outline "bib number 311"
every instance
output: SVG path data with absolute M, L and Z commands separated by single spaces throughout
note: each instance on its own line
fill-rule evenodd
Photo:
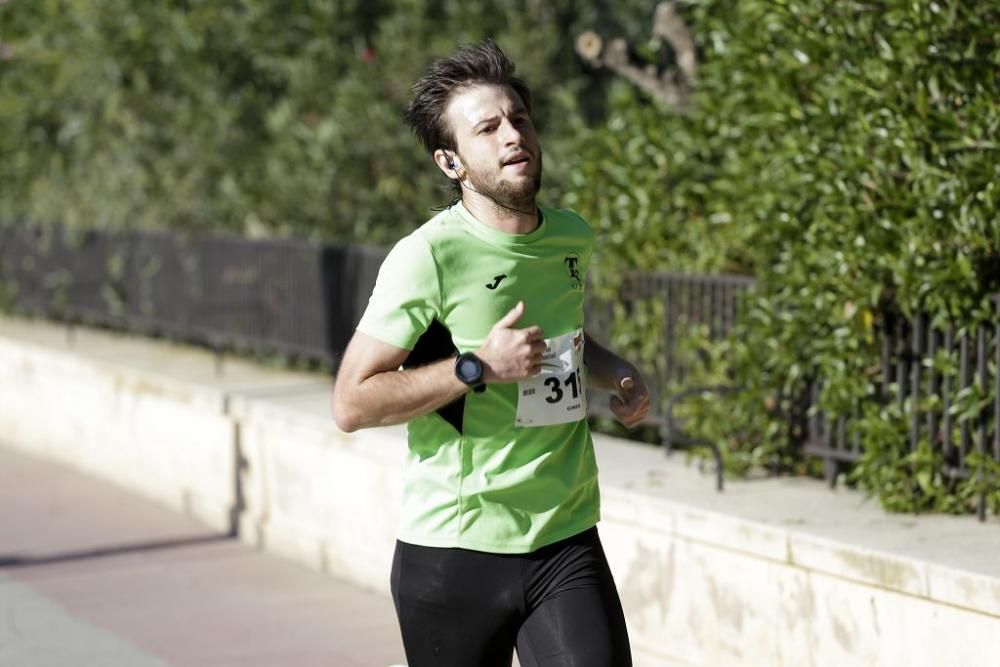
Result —
M 516 426 L 529 427 L 551 425 L 579 421 L 585 417 L 587 411 L 585 385 L 583 375 L 583 359 L 584 341 L 583 328 L 545 341 L 547 350 L 543 353 L 542 370 L 537 376 L 518 382 L 518 404 L 516 418 Z

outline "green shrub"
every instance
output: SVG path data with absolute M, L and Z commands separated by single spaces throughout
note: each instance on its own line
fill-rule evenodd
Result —
M 996 211 L 1000 178 L 1000 105 L 996 104 L 1000 55 L 996 28 L 1000 11 L 983 3 L 925 2 L 828 3 L 816 0 L 721 2 L 684 3 L 702 54 L 695 103 L 688 116 L 667 112 L 629 89 L 613 97 L 608 122 L 590 133 L 571 170 L 573 187 L 565 199 L 595 222 L 608 264 L 695 271 L 733 270 L 755 274 L 758 283 L 737 336 L 701 356 L 703 379 L 746 386 L 741 398 L 698 402 L 689 407 L 690 423 L 702 436 L 727 445 L 735 469 L 766 461 L 791 466 L 803 434 L 785 426 L 808 379 L 822 378 L 821 408 L 834 419 L 876 402 L 877 338 L 882 312 L 928 313 L 938 322 L 968 328 L 994 317 L 988 298 L 1000 289 L 1000 217 Z M 892 509 L 968 510 L 968 483 L 942 481 L 939 454 L 926 443 L 916 456 L 900 448 L 913 404 L 891 418 L 871 408 L 855 423 L 868 451 L 853 477 Z M 629 338 L 641 337 L 628 322 L 619 324 Z M 761 405 L 774 404 L 769 419 L 762 419 Z M 982 404 L 958 418 L 973 419 Z
M 385 2 L 287 0 L 224 0 L 220 2 L 109 0 L 102 3 L 17 0 L 0 4 L 0 40 L 5 45 L 0 66 L 0 219 L 29 218 L 98 227 L 139 225 L 237 230 L 255 235 L 290 234 L 380 244 L 391 242 L 431 216 L 431 207 L 450 201 L 445 180 L 406 129 L 402 116 L 411 84 L 433 58 L 449 53 L 458 44 L 493 36 L 512 56 L 537 93 L 537 119 L 548 140 L 547 181 L 553 194 L 562 191 L 561 151 L 571 150 L 581 114 L 600 113 L 602 77 L 589 75 L 573 53 L 572 32 L 594 24 L 615 25 L 651 13 L 652 2 L 624 2 L 608 8 L 571 0 L 548 2 L 453 0 Z

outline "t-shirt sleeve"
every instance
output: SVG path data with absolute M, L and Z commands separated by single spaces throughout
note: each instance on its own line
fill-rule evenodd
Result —
M 415 232 L 399 241 L 383 262 L 367 307 L 359 323 L 357 330 L 391 345 L 411 351 L 417 340 L 440 313 L 440 284 L 436 265 L 429 243 Z

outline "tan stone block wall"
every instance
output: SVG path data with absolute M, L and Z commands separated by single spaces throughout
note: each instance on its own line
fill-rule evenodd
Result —
M 198 387 L 188 387 L 83 360 L 70 355 L 13 344 L 0 338 L 0 435 L 4 442 L 104 478 L 191 515 L 222 531 L 228 530 L 234 490 L 233 423 L 222 411 L 222 396 Z
M 638 667 L 759 665 L 766 666 L 994 666 L 1000 653 L 1000 539 L 995 528 L 964 519 L 891 517 L 861 503 L 860 497 L 830 494 L 821 483 L 798 480 L 732 484 L 722 496 L 711 491 L 711 482 L 651 448 L 597 436 L 603 500 L 602 537 L 625 607 Z M 50 341 L 38 343 L 19 333 L 5 335 L 0 317 L 0 441 L 95 474 L 199 518 L 220 531 L 228 530 L 231 509 L 238 507 L 240 539 L 368 587 L 387 592 L 405 456 L 405 428 L 398 427 L 343 434 L 329 418 L 329 382 L 286 375 L 276 378 L 245 370 L 242 380 L 210 380 L 211 357 L 184 360 L 183 369 L 200 368 L 189 381 L 123 360 L 108 361 L 108 341 L 100 360 Z M 151 352 L 166 358 L 160 343 L 146 342 Z

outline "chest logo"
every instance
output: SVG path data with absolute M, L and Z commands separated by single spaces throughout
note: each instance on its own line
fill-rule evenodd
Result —
M 491 290 L 495 290 L 499 285 L 507 276 L 506 274 L 502 274 L 494 277 L 492 283 L 484 285 Z
M 582 280 L 579 268 L 579 256 L 575 253 L 570 253 L 564 258 L 564 262 L 567 273 L 570 279 L 570 286 L 574 289 L 582 289 Z

